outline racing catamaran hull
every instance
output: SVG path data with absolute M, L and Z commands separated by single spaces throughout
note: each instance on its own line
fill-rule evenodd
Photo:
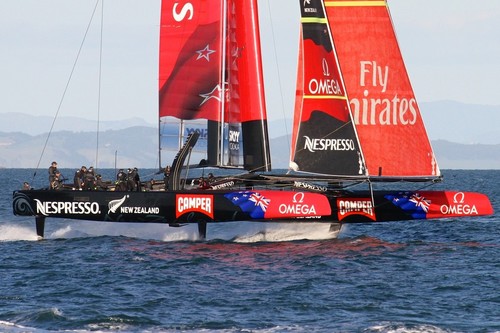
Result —
M 154 192 L 70 191 L 27 190 L 14 192 L 13 210 L 17 216 L 37 216 L 40 221 L 48 217 L 98 221 L 146 223 L 159 223 L 177 226 L 188 223 L 196 223 L 200 224 L 244 221 L 267 222 L 312 223 L 368 223 L 394 221 L 462 217 L 473 217 L 492 214 L 493 210 L 488 198 L 483 194 L 471 192 L 437 191 L 420 191 L 410 192 L 388 191 L 377 191 L 372 194 L 368 191 L 350 191 L 320 192 L 271 190 L 213 191 L 197 190 Z M 43 237 L 43 229 L 37 230 L 38 236 Z

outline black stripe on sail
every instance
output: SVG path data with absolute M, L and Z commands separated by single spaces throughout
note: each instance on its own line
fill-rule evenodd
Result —
M 264 120 L 257 120 L 253 121 L 242 122 L 242 130 L 244 146 L 244 168 L 252 172 L 259 171 L 271 171 L 271 163 L 269 147 L 268 137 L 268 133 L 267 122 Z
M 323 112 L 313 111 L 309 121 L 301 123 L 300 128 L 299 135 L 297 139 L 296 151 L 294 161 L 298 167 L 298 171 L 305 171 L 313 173 L 350 176 L 363 175 L 364 171 L 360 151 L 356 137 L 350 125 L 331 117 Z

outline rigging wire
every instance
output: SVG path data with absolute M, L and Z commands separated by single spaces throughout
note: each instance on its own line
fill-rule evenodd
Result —
M 277 75 L 279 84 L 278 84 L 280 95 L 282 109 L 282 113 L 284 121 L 285 131 L 288 147 L 289 150 L 291 146 L 289 132 L 286 115 L 285 108 L 284 97 L 282 88 L 282 84 L 280 68 L 278 59 L 276 43 L 274 27 L 273 22 L 273 15 L 271 15 L 271 1 L 267 1 L 268 10 L 270 18 L 271 35 L 274 52 L 275 67 L 277 71 Z
M 100 33 L 100 37 L 99 58 L 99 62 L 98 85 L 98 90 L 97 113 L 96 136 L 96 149 L 95 166 L 95 170 L 99 169 L 98 168 L 99 146 L 100 122 L 101 97 L 102 67 L 102 62 L 103 40 L 103 32 L 104 24 L 103 26 L 104 18 L 104 0 L 101 0 L 101 12 Z
M 97 0 L 89 22 L 86 28 L 83 39 L 78 50 L 76 58 L 74 62 L 60 100 L 57 109 L 56 113 L 54 117 L 44 145 L 35 169 L 31 182 L 33 183 L 35 177 L 38 170 L 49 140 L 55 125 L 58 115 L 60 111 L 68 89 L 77 64 L 84 44 L 89 31 L 98 6 L 100 0 Z

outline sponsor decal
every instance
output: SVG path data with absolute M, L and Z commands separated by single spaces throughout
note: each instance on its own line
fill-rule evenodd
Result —
M 305 192 L 298 192 L 293 195 L 292 202 L 290 203 L 281 203 L 279 206 L 279 210 L 280 214 L 288 216 L 316 216 L 317 214 L 316 208 L 314 204 L 309 202 L 305 202 Z
M 372 201 L 370 198 L 343 198 L 337 200 L 338 216 L 339 221 L 341 221 L 345 218 L 352 215 L 360 215 L 368 218 L 376 222 L 376 219 Z
M 123 214 L 159 214 L 160 209 L 157 207 L 132 207 L 122 206 L 129 197 L 129 195 L 124 195 L 121 199 L 111 200 L 108 204 L 108 214 L 112 213 L 116 213 L 119 208 L 119 212 Z
M 440 205 L 440 212 L 444 215 L 478 215 L 478 211 L 475 205 L 468 204 L 465 199 L 465 192 L 457 192 L 453 197 L 452 205 Z
M 159 214 L 160 210 L 159 207 L 120 207 L 120 213 L 129 214 Z
M 301 188 L 314 191 L 325 192 L 327 191 L 327 187 L 314 184 L 312 184 L 304 182 L 294 181 L 294 187 Z
M 196 132 L 198 132 L 200 135 L 200 139 L 207 139 L 208 135 L 208 131 L 206 128 L 192 127 L 187 127 L 185 128 L 186 134 L 186 136 L 188 136 Z
M 325 59 L 327 58 L 323 58 L 322 63 L 323 75 L 327 77 L 331 75 L 330 72 L 327 60 Z
M 342 96 L 344 95 L 341 88 L 339 82 L 335 79 L 330 78 L 331 75 L 329 67 L 328 62 L 324 57 L 321 65 L 324 77 L 320 79 L 314 78 L 311 79 L 308 84 L 309 94 L 316 95 L 337 95 Z
M 311 0 L 304 0 L 303 7 L 304 5 L 304 12 L 309 13 L 317 13 L 317 9 L 315 8 L 308 7 L 306 6 L 311 6 Z
M 213 195 L 178 194 L 176 197 L 176 218 L 184 214 L 191 212 L 196 212 L 204 214 L 208 216 L 213 219 L 214 218 L 213 207 Z
M 229 181 L 227 182 L 215 185 L 212 185 L 210 188 L 214 190 L 222 189 L 230 187 L 232 187 L 236 184 L 235 183 L 234 181 Z
M 258 192 L 248 191 L 232 192 L 225 195 L 233 204 L 239 206 L 243 212 L 247 213 L 250 217 L 255 219 L 272 218 L 317 218 L 331 214 L 331 209 L 327 198 L 323 194 L 304 192 L 282 191 L 264 191 Z
M 366 88 L 363 92 L 363 98 L 351 98 L 350 100 L 354 121 L 356 125 L 413 125 L 416 123 L 418 114 L 417 103 L 415 98 L 408 99 L 402 98 L 397 95 L 387 98 L 380 98 L 381 95 L 387 92 L 389 77 L 389 66 L 384 66 L 378 65 L 376 61 L 360 61 L 360 74 L 359 85 Z M 380 89 L 375 98 L 370 97 L 370 92 L 366 86 Z
M 314 78 L 310 80 L 308 87 L 309 87 L 309 92 L 313 95 L 343 95 L 339 84 L 337 80 L 333 79 L 321 79 L 319 80 Z
M 419 193 L 407 192 L 403 192 L 384 196 L 394 204 L 413 217 L 417 219 L 436 218 L 459 216 L 472 216 L 481 215 L 480 210 L 476 205 L 480 202 L 475 193 L 465 192 L 432 191 L 424 192 Z
M 229 149 L 232 150 L 239 150 L 240 148 L 239 142 L 240 138 L 240 131 L 233 130 L 229 130 Z
M 36 203 L 36 213 L 46 216 L 52 215 L 97 215 L 101 213 L 99 208 L 99 204 L 96 202 L 43 202 L 37 199 L 33 199 Z
M 322 151 L 355 151 L 355 142 L 351 139 L 321 139 L 309 138 L 308 136 L 304 136 L 305 141 L 304 145 L 304 149 L 306 149 L 311 152 Z
M 188 20 L 192 20 L 193 19 L 194 11 L 194 7 L 192 3 L 189 2 L 185 4 L 180 8 L 178 8 L 179 4 L 175 2 L 172 8 L 172 15 L 174 19 L 176 22 L 180 22 L 186 19 Z
M 129 196 L 130 195 L 124 195 L 121 199 L 111 200 L 108 204 L 108 214 L 112 213 L 116 213 L 117 209 L 121 207 L 125 201 Z

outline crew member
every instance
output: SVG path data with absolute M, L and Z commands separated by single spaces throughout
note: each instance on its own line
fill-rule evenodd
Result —
M 117 173 L 115 185 L 116 185 L 115 190 L 118 191 L 126 191 L 127 189 L 127 175 L 124 171 L 123 169 L 119 169 L 118 173 Z
M 52 187 L 52 184 L 54 180 L 55 176 L 58 171 L 57 165 L 58 165 L 56 161 L 53 161 L 51 164 L 51 165 L 48 170 L 49 178 L 49 187 Z
M 169 188 L 169 178 L 170 176 L 171 168 L 170 166 L 166 166 L 164 170 L 164 187 L 166 192 Z
M 208 189 L 210 187 L 207 180 L 203 177 L 200 177 L 199 180 L 199 186 L 198 184 L 199 189 Z
M 135 166 L 133 170 L 134 178 L 133 180 L 135 184 L 135 187 L 136 191 L 142 191 L 140 178 L 138 170 L 137 166 L 136 168 Z
M 50 185 L 50 189 L 55 190 L 61 190 L 62 188 L 62 177 L 60 172 L 58 171 L 57 170 Z
M 74 175 L 73 185 L 75 190 L 81 190 L 83 185 L 83 178 L 82 169 L 77 169 Z
M 96 175 L 95 188 L 97 190 L 106 190 L 108 189 L 108 185 L 102 180 L 102 176 L 99 174 Z
M 208 183 L 210 184 L 214 182 L 215 180 L 215 179 L 212 173 L 209 173 L 208 176 Z
M 127 183 L 126 181 L 128 191 L 135 191 L 137 188 L 135 180 L 135 173 L 134 169 L 130 168 L 128 168 L 127 173 Z
M 84 183 L 83 188 L 86 190 L 94 190 L 95 188 L 95 176 L 93 167 L 92 166 L 85 172 L 84 177 Z

